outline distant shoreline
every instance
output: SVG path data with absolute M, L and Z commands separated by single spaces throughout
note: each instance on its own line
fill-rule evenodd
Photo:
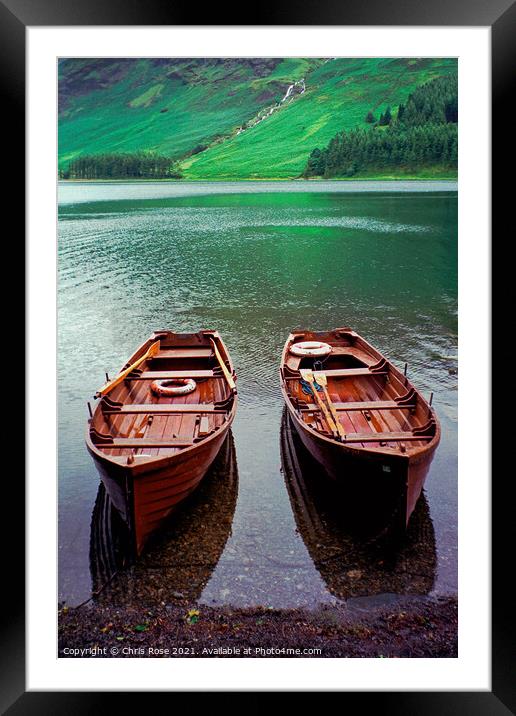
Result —
M 434 177 L 399 176 L 395 177 L 378 175 L 369 177 L 349 177 L 325 179 L 307 179 L 259 178 L 237 179 L 224 178 L 218 179 L 158 179 L 138 178 L 116 179 L 58 179 L 58 184 L 125 184 L 142 183 L 189 184 L 197 184 L 206 183 L 215 184 L 232 182 L 237 183 L 254 183 L 267 182 L 307 184 L 354 182 L 419 182 L 433 182 L 437 184 L 445 182 L 458 182 L 458 175 Z

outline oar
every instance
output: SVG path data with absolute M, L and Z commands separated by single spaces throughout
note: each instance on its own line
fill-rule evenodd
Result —
M 115 378 L 108 382 L 99 389 L 95 395 L 97 398 L 107 394 L 109 392 L 117 385 L 123 381 L 127 375 L 137 368 L 142 362 L 158 353 L 161 341 L 157 340 L 149 348 L 145 354 L 138 359 L 131 365 L 120 373 Z
M 329 395 L 327 388 L 327 379 L 326 375 L 322 372 L 314 372 L 314 376 L 317 382 L 322 388 L 332 415 L 334 419 L 339 435 L 342 439 L 346 439 L 346 434 L 339 420 L 336 409 Z
M 210 336 L 215 354 L 218 362 L 222 370 L 226 380 L 229 386 L 232 390 L 236 392 L 236 386 L 235 382 L 223 360 L 219 352 L 216 344 L 214 339 Z
M 300 370 L 301 375 L 310 385 L 315 398 L 315 402 L 316 402 L 323 413 L 327 423 L 330 429 L 334 436 L 338 436 L 338 432 L 335 424 L 328 410 L 318 394 L 318 392 L 314 384 L 314 375 L 312 370 Z

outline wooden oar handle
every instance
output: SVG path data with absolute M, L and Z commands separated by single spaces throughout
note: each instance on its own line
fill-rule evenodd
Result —
M 317 380 L 322 387 L 326 399 L 335 423 L 338 434 L 342 440 L 346 437 L 346 433 L 340 422 L 337 412 L 328 392 L 327 387 L 327 379 L 325 373 L 318 371 L 320 372 L 314 372 L 313 375 L 314 379 Z
M 330 429 L 334 434 L 338 434 L 337 428 L 329 412 L 324 403 L 318 394 L 314 385 L 314 393 L 319 404 L 323 412 L 327 422 Z
M 156 354 L 159 349 L 160 343 L 159 339 L 151 345 L 144 355 L 131 364 L 130 366 L 122 371 L 113 379 L 102 386 L 95 395 L 97 398 L 101 397 L 109 392 L 117 385 L 124 380 L 126 376 L 134 370 L 143 362 L 148 358 Z
M 236 386 L 235 382 L 222 358 L 215 342 L 214 338 L 210 336 L 215 354 L 218 362 L 223 372 L 225 378 L 229 386 L 232 391 L 236 392 Z
M 316 388 L 314 384 L 314 374 L 310 371 L 300 371 L 303 378 L 305 380 L 309 383 L 314 394 L 315 400 L 319 406 L 323 413 L 330 430 L 334 435 L 334 436 L 338 436 L 338 431 L 336 426 L 329 412 L 324 403 L 320 397 Z
M 341 438 L 346 438 L 346 433 L 339 420 L 337 412 L 330 397 L 326 388 L 324 388 L 324 392 L 331 412 L 334 418 L 337 430 Z

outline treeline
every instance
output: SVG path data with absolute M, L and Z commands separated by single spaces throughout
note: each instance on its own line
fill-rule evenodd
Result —
M 458 123 L 458 81 L 455 75 L 435 79 L 419 87 L 409 96 L 406 105 L 401 104 L 398 110 L 397 121 L 404 126 L 411 127 L 427 124 Z
M 135 178 L 169 178 L 180 179 L 181 175 L 176 164 L 168 157 L 159 154 L 148 152 L 138 152 L 134 153 L 116 153 L 89 155 L 85 155 L 71 161 L 67 167 L 59 171 L 59 178 L 64 179 L 112 179 Z
M 436 79 L 421 86 L 410 95 L 405 105 L 400 104 L 396 117 L 392 116 L 390 106 L 377 120 L 371 110 L 363 120 L 372 128 L 345 131 L 338 133 L 324 149 L 315 148 L 310 154 L 303 176 L 307 177 L 316 176 L 327 178 L 338 176 L 353 176 L 362 172 L 393 170 L 411 171 L 424 167 L 435 167 L 456 169 L 458 152 L 458 97 L 456 76 Z

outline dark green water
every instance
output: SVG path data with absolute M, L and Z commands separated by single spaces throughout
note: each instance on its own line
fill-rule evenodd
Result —
M 236 505 L 221 554 L 206 560 L 210 567 L 199 598 L 206 603 L 267 604 L 274 606 L 311 605 L 341 597 L 396 592 L 455 592 L 457 588 L 457 194 L 452 185 L 382 185 L 349 182 L 332 184 L 149 184 L 73 184 L 59 186 L 59 597 L 72 605 L 90 596 L 90 523 L 98 487 L 98 475 L 83 443 L 87 414 L 86 402 L 104 380 L 105 369 L 112 375 L 153 329 L 169 328 L 182 332 L 214 327 L 220 331 L 231 352 L 237 370 L 240 404 L 233 431 L 238 472 Z M 355 591 L 336 593 L 327 569 L 322 569 L 295 519 L 280 451 L 281 399 L 278 383 L 278 360 L 287 334 L 295 327 L 326 328 L 350 325 L 399 365 L 408 362 L 410 379 L 425 393 L 432 392 L 444 434 L 427 480 L 419 533 L 372 584 L 365 578 Z M 354 574 L 372 573 L 331 514 L 313 498 L 324 530 L 322 547 L 340 556 L 333 570 Z M 415 575 L 403 584 L 391 578 L 395 572 Z M 424 554 L 425 585 L 415 586 Z M 168 570 L 164 578 L 172 592 L 174 578 Z

